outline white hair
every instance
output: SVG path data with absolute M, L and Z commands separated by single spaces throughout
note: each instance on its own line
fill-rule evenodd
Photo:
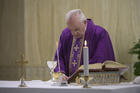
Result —
M 73 15 L 78 15 L 80 22 L 82 22 L 87 19 L 84 14 L 80 9 L 76 9 L 69 11 L 66 15 L 66 22 L 68 22 L 71 18 Z

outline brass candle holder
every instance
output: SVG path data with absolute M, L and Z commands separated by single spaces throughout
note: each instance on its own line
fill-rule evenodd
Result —
M 84 76 L 84 83 L 83 88 L 90 88 L 88 84 L 89 76 Z

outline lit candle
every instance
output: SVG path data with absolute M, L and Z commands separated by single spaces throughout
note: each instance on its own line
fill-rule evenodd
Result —
M 89 59 L 88 52 L 87 41 L 85 40 L 83 49 L 83 53 L 84 65 L 84 76 L 88 76 L 89 74 L 88 63 L 89 65 Z

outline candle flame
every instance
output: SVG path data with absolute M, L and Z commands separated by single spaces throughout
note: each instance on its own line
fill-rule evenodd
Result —
M 85 39 L 84 44 L 86 47 L 87 45 L 87 41 Z
M 56 43 L 56 47 L 58 47 L 58 40 Z

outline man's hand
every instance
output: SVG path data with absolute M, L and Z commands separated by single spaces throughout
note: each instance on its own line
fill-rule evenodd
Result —
M 66 79 L 66 82 L 69 78 L 69 77 L 62 73 L 56 72 L 54 74 L 53 72 L 53 77 L 57 80 L 59 80 L 59 76 L 62 78 L 60 79 L 65 81 Z
M 64 74 L 63 73 L 62 80 L 66 80 L 66 81 L 70 78 Z

